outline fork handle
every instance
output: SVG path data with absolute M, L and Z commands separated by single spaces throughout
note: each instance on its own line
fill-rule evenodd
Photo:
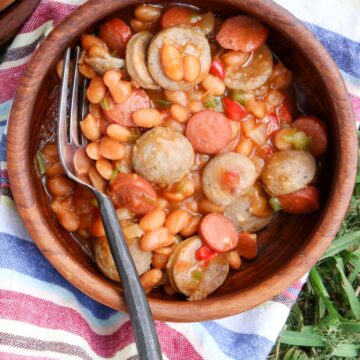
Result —
M 113 205 L 109 197 L 103 194 L 96 192 L 96 196 L 100 209 L 107 239 L 118 271 L 120 276 L 126 302 L 132 325 L 134 332 L 137 349 L 140 359 L 145 360 L 161 360 L 162 356 L 154 322 L 150 308 L 143 288 L 141 284 L 132 258 L 129 251 Z

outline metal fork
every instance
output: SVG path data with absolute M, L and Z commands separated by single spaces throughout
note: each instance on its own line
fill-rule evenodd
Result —
M 86 142 L 79 129 L 79 121 L 83 119 L 87 112 L 86 91 L 86 80 L 81 78 L 78 68 L 81 48 L 76 46 L 73 64 L 73 77 L 71 93 L 70 108 L 68 100 L 71 48 L 67 48 L 64 60 L 59 109 L 57 132 L 59 159 L 68 177 L 92 190 L 98 202 L 108 242 L 118 271 L 120 275 L 123 290 L 128 310 L 134 331 L 136 345 L 140 359 L 155 360 L 162 359 L 161 352 L 154 322 L 144 290 L 140 282 L 134 263 L 130 254 L 113 205 L 110 199 L 107 195 L 96 190 L 87 180 L 77 177 L 74 168 L 73 160 L 75 152 L 81 148 L 85 148 Z M 79 90 L 81 79 L 82 81 L 82 91 Z

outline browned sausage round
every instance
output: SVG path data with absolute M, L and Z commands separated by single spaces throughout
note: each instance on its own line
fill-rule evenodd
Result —
M 207 163 L 204 169 L 202 179 L 203 191 L 207 198 L 218 205 L 225 206 L 230 204 L 240 195 L 246 192 L 254 183 L 256 179 L 256 171 L 253 162 L 247 157 L 241 154 L 232 152 L 221 154 L 216 156 Z
M 266 162 L 262 173 L 261 178 L 266 190 L 271 196 L 275 196 L 289 194 L 304 188 L 314 179 L 316 171 L 316 163 L 314 158 L 308 151 L 284 150 L 273 154 Z
M 138 139 L 134 147 L 132 156 L 134 169 L 141 175 L 150 181 L 161 184 L 171 184 L 180 181 L 190 170 L 194 162 L 194 151 L 188 139 L 178 132 L 165 127 L 158 127 L 148 131 Z
M 116 281 L 120 281 L 119 274 L 118 274 L 106 237 L 96 239 L 94 248 L 95 258 L 96 263 L 99 268 L 103 273 L 105 275 L 112 280 Z M 152 253 L 142 251 L 139 246 L 139 239 L 135 238 L 127 241 L 130 253 L 133 259 L 139 276 L 149 270 L 151 265 Z
M 151 33 L 147 31 L 143 31 L 136 34 L 132 36 L 127 45 L 126 54 L 126 67 L 129 74 L 134 81 L 140 86 L 146 89 L 156 89 L 159 87 L 152 78 L 148 70 L 146 62 L 146 56 L 148 47 L 150 42 L 153 37 Z
M 273 218 L 273 214 L 264 217 L 260 217 L 256 216 L 251 213 L 251 209 L 253 202 L 253 197 L 247 195 L 239 197 L 232 203 L 225 208 L 224 213 L 225 216 L 232 220 L 238 231 L 243 231 L 252 233 L 259 231 L 265 227 L 270 223 Z
M 186 135 L 196 151 L 208 154 L 214 154 L 219 152 L 225 148 L 229 143 L 231 139 L 231 134 L 232 134 L 230 122 L 222 113 L 212 110 L 203 110 L 193 115 L 188 122 L 186 130 Z
M 244 66 L 237 66 L 235 65 L 226 67 L 226 76 L 224 80 L 227 87 L 234 89 L 247 91 L 256 89 L 262 86 L 269 78 L 272 72 L 273 65 L 273 61 L 271 51 L 266 45 L 262 45 L 260 48 L 255 51 L 249 61 L 248 65 Z
M 149 45 L 148 56 L 148 68 L 152 77 L 163 89 L 177 91 L 183 91 L 192 89 L 197 84 L 208 74 L 210 68 L 211 60 L 210 46 L 206 37 L 199 31 L 195 29 L 177 26 L 163 30 L 156 34 Z M 188 82 L 184 80 L 176 81 L 171 79 L 165 74 L 160 57 L 160 52 L 164 45 L 171 45 L 181 50 L 180 55 L 192 55 L 198 58 L 200 62 L 200 75 L 194 81 Z
M 229 271 L 229 266 L 227 261 L 226 254 L 219 254 L 214 257 L 208 262 L 196 259 L 195 253 L 202 245 L 200 238 L 196 236 L 185 240 L 178 245 L 171 256 L 168 262 L 167 267 L 170 282 L 175 290 L 182 293 L 188 297 L 188 300 L 194 301 L 203 299 L 216 290 L 225 280 Z

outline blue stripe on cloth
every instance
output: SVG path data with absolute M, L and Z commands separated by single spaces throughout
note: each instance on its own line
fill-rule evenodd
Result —
M 222 352 L 234 359 L 241 360 L 256 360 L 265 358 L 270 351 L 273 345 L 273 342 L 266 338 L 255 334 L 243 334 L 232 331 L 213 321 L 210 321 L 201 323 L 203 326 L 213 338 Z
M 55 284 L 64 288 L 70 291 L 82 305 L 86 307 L 96 318 L 103 320 L 107 319 L 114 315 L 116 311 L 96 302 L 78 290 L 62 277 L 40 252 L 34 244 L 20 239 L 18 237 L 0 232 L 0 253 L 7 255 L 0 257 L 0 267 L 2 268 L 11 269 L 24 274 L 51 284 Z
M 318 38 L 326 48 L 335 61 L 339 68 L 345 72 L 355 77 L 360 78 L 360 67 L 359 63 L 360 51 L 360 43 L 354 41 L 343 36 L 339 34 L 323 28 L 312 23 L 304 22 L 304 23 Z
M 4 134 L 0 135 L 0 161 L 6 161 L 6 135 Z
M 7 117 L 10 111 L 13 99 L 10 100 L 0 104 L 0 119 L 1 119 L 5 116 Z

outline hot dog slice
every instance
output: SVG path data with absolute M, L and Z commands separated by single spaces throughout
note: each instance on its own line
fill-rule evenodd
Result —
M 106 95 L 106 102 L 103 101 L 102 104 L 103 110 L 106 117 L 111 123 L 117 123 L 123 126 L 130 127 L 135 127 L 137 126 L 133 121 L 131 116 L 134 111 L 145 108 L 150 108 L 150 98 L 143 89 L 137 88 L 132 88 L 132 92 L 130 98 L 123 103 L 118 104 L 114 101 L 110 95 Z
M 146 214 L 155 208 L 156 202 L 156 194 L 151 184 L 146 180 L 136 174 L 119 173 L 115 179 L 115 180 L 110 183 L 109 190 L 110 196 L 116 207 L 122 206 L 128 208 L 132 212 L 136 214 Z
M 203 241 L 209 248 L 221 253 L 229 251 L 233 249 L 237 246 L 238 240 L 238 234 L 235 227 L 231 221 L 223 215 L 219 213 L 211 213 L 204 217 L 200 224 L 199 231 L 200 236 Z
M 319 207 L 319 193 L 318 189 L 311 185 L 310 185 L 305 188 L 291 194 L 283 195 L 279 196 L 278 199 L 283 211 L 293 214 L 307 214 L 316 211 Z
M 251 17 L 243 15 L 239 15 L 229 18 L 224 21 L 216 38 L 218 42 L 223 48 L 237 51 L 250 52 L 259 48 L 265 41 L 269 32 L 263 25 Z
M 305 116 L 298 119 L 292 124 L 297 128 L 303 131 L 307 135 L 311 137 L 311 152 L 313 156 L 317 157 L 323 154 L 326 150 L 329 142 L 328 138 L 328 134 L 326 126 L 324 122 L 313 116 Z
M 115 18 L 106 22 L 100 26 L 99 32 L 99 36 L 112 51 L 117 51 L 117 53 L 120 57 L 124 56 L 127 43 L 132 36 L 132 32 L 129 26 L 123 21 L 119 19 Z
M 171 7 L 164 13 L 161 20 L 161 24 L 163 28 L 169 28 L 169 27 L 182 25 L 187 26 L 191 26 L 198 20 L 199 16 L 192 10 L 188 8 L 180 7 Z
M 257 236 L 256 234 L 252 234 L 248 232 L 244 232 L 239 234 L 239 236 L 237 250 L 240 256 L 245 258 L 248 259 L 252 259 L 256 257 L 257 255 Z
M 231 126 L 228 119 L 223 114 L 213 110 L 203 110 L 192 116 L 187 125 L 186 131 L 186 135 L 196 151 L 208 154 L 214 154 L 225 148 L 229 143 L 231 139 Z

